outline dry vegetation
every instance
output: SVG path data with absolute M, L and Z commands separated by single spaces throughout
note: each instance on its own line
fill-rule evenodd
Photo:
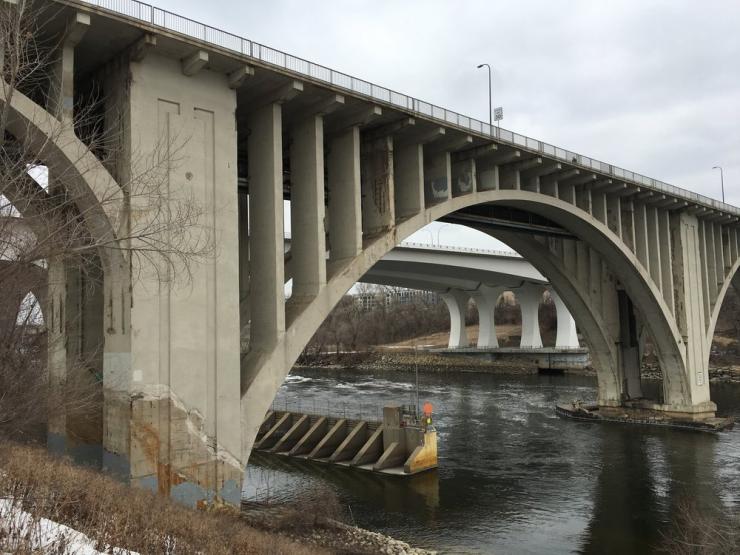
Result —
M 44 449 L 3 442 L 0 446 L 0 498 L 15 500 L 23 509 L 37 518 L 43 517 L 64 524 L 84 533 L 97 542 L 97 549 L 104 552 L 109 545 L 144 553 L 206 553 L 210 554 L 265 553 L 306 554 L 324 552 L 320 549 L 303 546 L 283 536 L 264 532 L 249 526 L 236 509 L 221 507 L 205 512 L 188 509 L 153 493 L 130 488 L 98 472 L 76 466 L 48 455 Z M 33 530 L 18 537 L 10 529 L 4 536 L 0 532 L 0 553 L 12 547 L 13 552 L 29 554 Z M 317 514 L 315 503 L 310 508 Z M 314 524 L 306 520 L 298 524 Z M 15 546 L 7 546 L 12 539 Z
M 700 509 L 694 502 L 684 501 L 678 508 L 678 512 L 668 533 L 663 537 L 659 551 L 671 555 L 735 555 L 740 552 L 740 513 L 730 514 L 723 510 L 713 509 Z

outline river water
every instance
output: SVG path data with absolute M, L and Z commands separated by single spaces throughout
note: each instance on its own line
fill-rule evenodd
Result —
M 671 517 L 688 501 L 700 507 L 736 509 L 740 503 L 740 429 L 716 435 L 697 432 L 575 422 L 560 419 L 554 415 L 555 403 L 596 399 L 595 378 L 580 376 L 511 376 L 465 373 L 426 374 L 420 373 L 420 397 L 433 403 L 439 444 L 439 469 L 411 478 L 386 477 L 356 470 L 256 453 L 250 461 L 245 492 L 249 498 L 286 502 L 317 486 L 333 488 L 358 526 L 376 530 L 418 546 L 451 553 L 653 553 L 671 528 Z M 280 391 L 276 404 L 300 402 L 305 409 L 328 407 L 334 412 L 375 414 L 384 403 L 415 403 L 415 376 L 407 373 L 372 374 L 355 371 L 332 372 L 302 369 L 293 371 Z M 716 385 L 711 392 L 722 413 L 740 417 L 740 386 Z

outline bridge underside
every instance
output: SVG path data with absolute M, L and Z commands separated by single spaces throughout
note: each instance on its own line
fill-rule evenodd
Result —
M 83 358 L 101 375 L 104 401 L 100 433 L 108 464 L 141 485 L 193 502 L 218 496 L 238 502 L 243 469 L 269 405 L 306 343 L 342 296 L 399 242 L 432 221 L 443 219 L 488 232 L 517 250 L 545 276 L 581 329 L 598 376 L 598 403 L 612 407 L 640 397 L 640 357 L 646 336 L 653 342 L 663 377 L 662 395 L 653 407 L 694 419 L 714 415 L 707 372 L 710 347 L 719 308 L 738 267 L 738 219 L 732 213 L 710 207 L 586 165 L 578 156 L 568 163 L 540 143 L 502 141 L 336 87 L 172 33 L 73 2 L 64 2 L 48 29 L 60 45 L 47 90 L 19 90 L 0 98 L 0 106 L 8 115 L 8 133 L 49 169 L 50 181 L 72 199 L 95 247 L 98 274 L 81 303 L 80 260 L 49 258 L 45 310 L 50 333 L 49 372 L 60 380 Z M 93 90 L 102 95 L 104 128 L 115 138 L 102 162 L 72 118 L 83 113 L 85 96 Z M 293 296 L 285 301 L 284 197 L 291 200 Z M 195 207 L 175 228 L 160 218 L 182 213 L 183 206 Z

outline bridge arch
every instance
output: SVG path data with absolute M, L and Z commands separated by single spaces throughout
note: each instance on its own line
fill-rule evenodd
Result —
M 473 206 L 498 204 L 516 208 L 540 215 L 561 226 L 601 255 L 611 271 L 641 314 L 650 316 L 642 320 L 656 338 L 656 350 L 664 372 L 664 394 L 666 403 L 680 404 L 687 390 L 681 335 L 661 294 L 638 259 L 611 229 L 585 211 L 572 204 L 551 196 L 529 191 L 496 189 L 453 198 L 428 208 L 368 242 L 358 256 L 350 260 L 332 276 L 311 302 L 290 321 L 271 352 L 250 351 L 243 359 L 242 406 L 245 438 L 243 442 L 246 461 L 262 417 L 300 353 L 318 327 L 348 290 L 379 260 L 401 241 L 432 221 L 444 218 L 451 222 L 451 216 Z M 532 239 L 525 241 L 510 233 L 492 232 L 481 229 L 499 238 L 520 252 L 549 279 L 578 322 L 589 345 L 596 354 L 595 364 L 599 375 L 600 402 L 617 406 L 623 399 L 623 381 L 617 370 L 618 355 L 614 346 L 614 333 L 602 320 L 588 297 L 539 242 Z
M 718 291 L 717 297 L 713 305 L 710 304 L 711 308 L 711 312 L 707 327 L 706 340 L 705 338 L 707 352 L 711 352 L 712 343 L 717 323 L 728 291 L 732 286 L 740 294 L 740 258 L 732 266 Z

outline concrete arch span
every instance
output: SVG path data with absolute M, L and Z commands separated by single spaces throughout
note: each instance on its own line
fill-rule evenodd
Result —
M 275 346 L 269 351 L 252 351 L 243 358 L 242 401 L 242 420 L 245 425 L 244 447 L 246 460 L 263 415 L 300 353 L 320 324 L 348 290 L 379 260 L 401 241 L 431 221 L 444 218 L 448 221 L 457 221 L 455 215 L 461 216 L 467 207 L 489 204 L 499 204 L 527 210 L 541 215 L 560 225 L 600 255 L 603 263 L 613 273 L 609 285 L 615 289 L 618 281 L 642 313 L 650 316 L 643 321 L 657 339 L 657 349 L 665 377 L 664 403 L 676 407 L 690 408 L 692 404 L 704 406 L 709 402 L 708 391 L 704 397 L 692 398 L 687 385 L 683 343 L 668 307 L 636 257 L 607 225 L 572 204 L 547 195 L 527 191 L 498 189 L 453 198 L 425 210 L 365 244 L 361 253 L 338 268 L 312 301 L 299 307 L 286 305 L 286 314 L 293 316 L 288 319 L 285 333 L 276 338 Z M 596 366 L 599 370 L 599 401 L 608 405 L 618 405 L 626 398 L 625 378 L 618 369 L 620 355 L 613 344 L 619 341 L 619 316 L 608 326 L 599 315 L 599 308 L 571 276 L 572 270 L 557 262 L 540 241 L 532 239 L 523 241 L 515 234 L 493 233 L 523 254 L 549 279 L 584 331 L 587 342 L 596 354 Z

